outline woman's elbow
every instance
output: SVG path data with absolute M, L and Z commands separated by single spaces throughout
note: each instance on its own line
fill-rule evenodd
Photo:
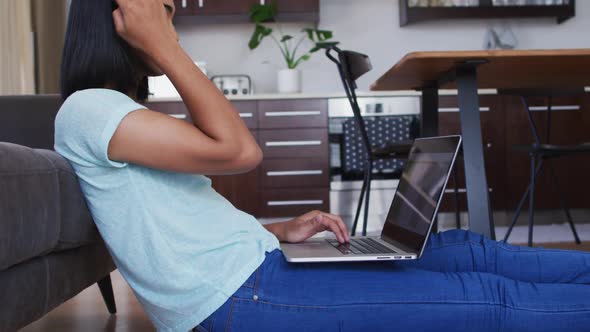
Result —
M 243 150 L 242 151 L 236 161 L 236 165 L 241 174 L 242 173 L 249 172 L 255 168 L 262 162 L 263 158 L 263 153 L 261 149 L 258 145 L 256 145 Z

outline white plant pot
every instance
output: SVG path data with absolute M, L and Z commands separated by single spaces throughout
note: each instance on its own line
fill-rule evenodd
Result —
M 299 93 L 301 90 L 301 75 L 299 70 L 295 69 L 284 69 L 279 71 L 277 77 L 278 83 L 278 93 Z

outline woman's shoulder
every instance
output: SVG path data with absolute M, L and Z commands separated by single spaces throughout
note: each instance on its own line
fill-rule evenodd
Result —
M 83 114 L 87 117 L 92 115 L 92 113 L 97 112 L 101 114 L 120 107 L 130 105 L 138 105 L 132 98 L 116 90 L 101 88 L 94 88 L 90 89 L 78 90 L 65 99 L 58 113 L 66 114 L 71 113 L 75 113 L 80 116 Z
M 78 90 L 72 94 L 64 101 L 64 105 L 68 105 L 75 104 L 78 106 L 86 105 L 91 106 L 98 102 L 102 104 L 107 103 L 110 101 L 121 102 L 133 102 L 133 99 L 126 95 L 116 90 L 109 89 L 103 88 L 92 88 L 90 89 Z
M 55 123 L 56 130 L 62 127 L 68 128 L 79 125 L 82 121 L 87 126 L 90 122 L 97 126 L 106 120 L 118 110 L 123 109 L 141 108 L 141 105 L 137 104 L 132 98 L 118 91 L 109 89 L 99 88 L 79 90 L 69 96 L 64 101 L 56 116 Z

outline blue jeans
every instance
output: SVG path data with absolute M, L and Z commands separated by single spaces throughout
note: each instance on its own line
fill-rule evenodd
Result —
M 416 261 L 288 264 L 279 250 L 268 253 L 264 262 L 226 303 L 197 327 L 197 331 L 405 331 L 417 332 L 422 331 L 590 331 L 590 253 L 514 246 L 494 241 L 467 231 L 454 230 L 432 235 L 422 258 Z

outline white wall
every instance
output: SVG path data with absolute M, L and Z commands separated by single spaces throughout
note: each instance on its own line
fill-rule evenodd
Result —
M 321 12 L 320 27 L 334 31 L 335 39 L 341 42 L 341 48 L 359 51 L 371 56 L 374 70 L 359 80 L 359 88 L 364 91 L 377 78 L 408 52 L 432 50 L 482 50 L 486 29 L 490 26 L 500 26 L 505 23 L 511 26 L 519 42 L 518 49 L 566 48 L 590 48 L 590 0 L 576 1 L 576 16 L 560 25 L 550 18 L 496 20 L 452 20 L 414 24 L 399 28 L 399 9 L 397 0 L 321 0 Z M 259 49 L 250 52 L 247 44 L 253 28 L 250 24 L 232 24 L 234 25 L 178 26 L 181 43 L 194 60 L 207 61 L 209 75 L 242 73 L 250 75 L 254 80 L 256 93 L 276 92 L 276 70 L 284 67 L 278 48 L 269 40 L 265 40 Z M 341 87 L 335 67 L 322 53 L 317 53 L 310 61 L 299 66 L 303 73 L 303 92 L 319 93 L 340 91 Z M 282 30 L 296 32 L 307 25 L 305 24 L 284 24 Z

